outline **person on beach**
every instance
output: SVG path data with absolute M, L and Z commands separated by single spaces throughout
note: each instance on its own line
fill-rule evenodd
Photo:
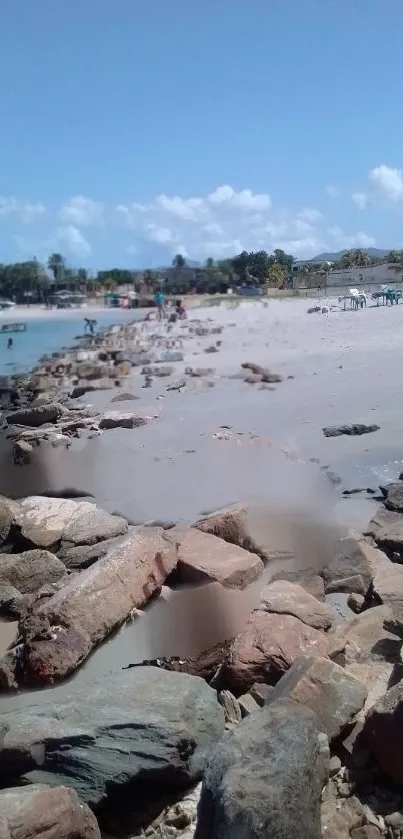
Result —
M 182 300 L 177 300 L 176 302 L 176 306 L 175 310 L 177 315 L 180 320 L 182 320 L 186 318 L 186 310 L 182 302 Z
M 162 291 L 158 291 L 155 296 L 155 303 L 157 310 L 157 319 L 160 321 L 164 319 L 165 315 L 165 297 Z
M 7 348 L 10 349 L 13 347 L 13 339 L 10 337 L 9 336 L 7 343 Z
M 89 318 L 84 318 L 85 324 L 84 330 L 86 333 L 87 329 L 90 331 L 90 334 L 94 334 L 94 329 L 97 323 L 97 321 Z

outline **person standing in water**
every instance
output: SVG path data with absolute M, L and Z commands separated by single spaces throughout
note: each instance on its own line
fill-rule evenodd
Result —
M 10 337 L 9 336 L 7 343 L 7 348 L 10 349 L 13 347 L 13 339 Z
M 165 296 L 161 290 L 156 293 L 155 298 L 155 303 L 157 310 L 157 317 L 158 321 L 164 320 L 165 312 Z

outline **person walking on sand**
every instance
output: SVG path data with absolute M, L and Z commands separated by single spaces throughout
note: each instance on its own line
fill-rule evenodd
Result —
M 156 293 L 155 298 L 155 303 L 157 310 L 157 317 L 158 321 L 164 320 L 165 314 L 165 296 L 161 290 Z

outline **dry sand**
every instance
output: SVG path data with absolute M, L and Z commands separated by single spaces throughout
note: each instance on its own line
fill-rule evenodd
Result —
M 323 470 L 325 466 L 340 476 L 342 488 L 373 486 L 400 473 L 402 455 L 400 382 L 403 345 L 403 306 L 308 316 L 307 301 L 246 302 L 232 309 L 222 306 L 190 312 L 190 317 L 210 318 L 225 327 L 221 335 L 185 340 L 185 362 L 176 363 L 174 380 L 180 380 L 186 366 L 215 367 L 215 373 L 204 380 L 194 378 L 182 392 L 166 390 L 169 379 L 155 379 L 151 388 L 143 389 L 144 380 L 136 368 L 123 388 L 139 397 L 138 401 L 111 403 L 116 391 L 88 394 L 84 401 L 101 408 L 131 410 L 154 417 L 148 426 L 130 431 L 108 431 L 97 439 L 80 441 L 69 452 L 51 451 L 39 487 L 29 469 L 24 469 L 24 493 L 74 485 L 93 493 L 102 507 L 120 512 L 136 523 L 156 519 L 192 522 L 202 513 L 238 500 L 251 504 L 256 514 L 255 528 L 260 527 L 260 537 L 284 547 L 285 539 L 298 550 L 302 565 L 323 565 L 331 536 L 342 526 L 364 527 L 372 513 L 373 504 L 364 498 L 343 500 Z M 200 592 L 186 598 L 178 592 L 171 595 L 169 604 L 153 605 L 147 615 L 104 645 L 75 677 L 77 684 L 97 674 L 149 656 L 191 653 L 185 641 L 191 615 L 207 613 Z M 246 384 L 239 375 L 242 361 L 261 363 L 286 377 L 274 390 Z M 349 422 L 378 423 L 382 430 L 364 437 L 324 439 L 322 426 Z M 228 614 L 238 614 L 237 631 L 257 595 L 252 591 L 223 618 L 222 627 L 214 627 L 215 638 L 228 634 Z M 218 352 L 209 354 L 205 348 L 222 339 Z M 21 472 L 14 472 L 15 479 L 21 483 Z M 51 690 L 62 693 L 63 686 Z

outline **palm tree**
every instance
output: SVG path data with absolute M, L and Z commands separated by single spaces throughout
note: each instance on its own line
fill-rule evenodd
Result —
M 269 268 L 268 275 L 269 280 L 270 284 L 274 286 L 279 289 L 283 289 L 285 287 L 286 277 L 284 272 L 280 265 L 274 264 Z
M 172 264 L 174 268 L 181 269 L 185 267 L 186 263 L 186 261 L 182 254 L 176 254 L 174 258 Z
M 49 256 L 47 264 L 48 269 L 50 270 L 53 276 L 55 282 L 59 282 L 64 279 L 65 267 L 65 261 L 63 256 L 59 253 L 54 253 Z

